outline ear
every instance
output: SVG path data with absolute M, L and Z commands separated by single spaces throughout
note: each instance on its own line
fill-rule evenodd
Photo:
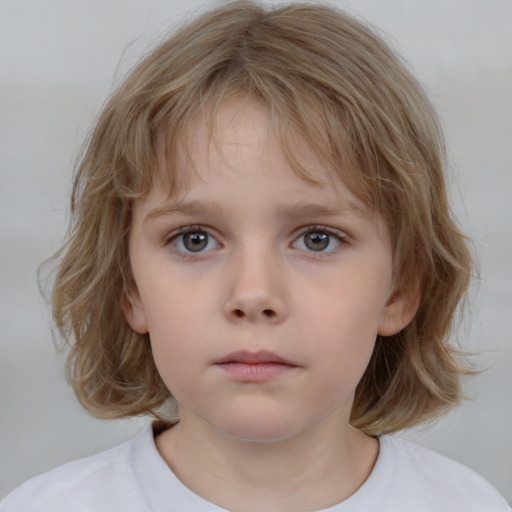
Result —
M 138 291 L 134 285 L 133 289 L 124 292 L 121 303 L 121 307 L 124 315 L 127 322 L 134 331 L 140 334 L 144 334 L 148 333 L 148 326 L 145 311 Z
M 382 336 L 390 336 L 396 334 L 407 326 L 413 319 L 419 307 L 421 295 L 418 289 L 414 288 L 407 288 L 393 292 L 382 312 L 378 328 L 378 334 Z

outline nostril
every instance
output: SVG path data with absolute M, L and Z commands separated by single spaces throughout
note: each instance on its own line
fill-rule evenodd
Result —
M 236 308 L 237 309 L 233 309 L 231 314 L 235 317 L 240 319 L 245 318 L 248 316 L 246 312 L 244 310 Z M 269 319 L 273 319 L 277 316 L 276 312 L 272 309 L 265 309 L 261 311 L 261 314 L 265 317 Z M 248 313 L 250 317 L 252 317 L 252 313 Z

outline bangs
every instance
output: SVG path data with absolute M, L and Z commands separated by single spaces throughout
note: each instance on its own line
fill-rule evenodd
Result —
M 218 121 L 220 111 L 229 103 L 239 102 L 241 107 L 250 102 L 255 102 L 263 106 L 268 112 L 270 121 L 269 129 L 276 138 L 291 168 L 300 178 L 309 183 L 319 184 L 327 178 L 330 182 L 342 181 L 356 197 L 368 207 L 375 208 L 376 188 L 378 181 L 363 173 L 361 169 L 373 169 L 375 165 L 362 164 L 358 146 L 351 138 L 351 130 L 346 129 L 344 116 L 339 116 L 339 107 L 317 92 L 303 90 L 303 84 L 277 83 L 275 75 L 270 81 L 266 76 L 251 75 L 250 70 L 240 67 L 236 69 L 226 68 L 204 83 L 200 89 L 192 89 L 178 102 L 185 107 L 180 111 L 174 101 L 168 101 L 154 118 L 152 125 L 146 128 L 127 130 L 121 166 L 124 170 L 126 179 L 118 190 L 119 196 L 129 200 L 144 198 L 155 185 L 166 190 L 171 198 L 187 190 L 191 177 L 201 178 L 195 167 L 193 141 L 199 126 L 206 127 L 205 142 L 219 148 Z M 306 147 L 312 152 L 320 163 L 322 169 L 308 169 L 302 162 L 301 155 Z M 149 137 L 139 135 L 150 133 Z
M 375 207 L 376 192 L 384 165 L 376 139 L 368 128 L 373 127 L 375 132 L 393 132 L 403 141 L 403 132 L 397 129 L 400 119 L 394 126 L 382 127 L 383 122 L 393 122 L 392 115 L 381 115 L 396 94 L 397 79 L 385 80 L 387 73 L 382 69 L 397 70 L 398 60 L 380 40 L 356 21 L 339 13 L 333 18 L 330 8 L 297 6 L 267 12 L 258 5 L 239 1 L 229 6 L 231 21 L 223 20 L 223 8 L 197 20 L 165 42 L 141 62 L 126 79 L 110 102 L 113 116 L 111 129 L 118 135 L 110 146 L 117 149 L 118 160 L 116 168 L 119 180 L 118 194 L 129 199 L 146 196 L 156 179 L 173 194 L 187 184 L 187 173 L 176 169 L 177 154 L 181 151 L 190 157 L 185 134 L 198 119 L 205 120 L 213 136 L 216 113 L 229 100 L 258 101 L 268 109 L 274 132 L 291 166 L 303 179 L 314 182 L 315 178 L 301 164 L 294 141 L 304 140 L 323 163 L 331 179 L 341 179 L 364 204 Z

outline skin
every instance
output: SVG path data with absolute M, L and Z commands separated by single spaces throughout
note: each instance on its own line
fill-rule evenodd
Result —
M 414 315 L 413 298 L 392 292 L 392 250 L 388 230 L 382 218 L 359 202 L 341 181 L 331 182 L 324 166 L 303 141 L 297 140 L 299 160 L 319 184 L 303 181 L 291 168 L 271 130 L 268 114 L 259 103 L 233 101 L 218 111 L 214 141 L 203 122 L 191 127 L 189 142 L 194 165 L 187 188 L 177 197 L 170 197 L 164 188 L 155 186 L 146 199 L 135 201 L 130 238 L 130 257 L 136 288 L 131 291 L 123 309 L 133 330 L 150 334 L 153 352 L 160 375 L 179 403 L 180 423 L 156 437 L 157 446 L 163 458 L 185 484 L 201 496 L 229 510 L 318 510 L 342 501 L 355 492 L 369 476 L 378 454 L 378 441 L 350 427 L 349 420 L 355 389 L 369 362 L 377 334 L 390 335 L 404 328 Z M 231 353 L 242 350 L 252 354 L 267 350 L 289 362 L 278 375 L 256 382 L 239 381 L 218 362 Z M 187 165 L 185 157 L 178 160 L 178 169 Z

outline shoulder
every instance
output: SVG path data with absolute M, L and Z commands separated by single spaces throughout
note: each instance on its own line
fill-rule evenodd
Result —
M 392 488 L 402 503 L 406 502 L 410 503 L 414 510 L 435 510 L 472 512 L 470 511 L 509 512 L 510 508 L 502 496 L 483 478 L 475 472 L 464 465 L 411 442 L 391 437 L 385 436 L 381 440 L 381 450 L 387 461 L 393 466 L 394 480 Z
M 123 444 L 99 454 L 65 464 L 57 468 L 27 481 L 8 495 L 0 505 L 0 512 L 44 512 L 99 511 L 122 510 L 126 512 L 133 511 L 145 511 L 147 507 L 132 468 L 131 459 L 132 446 L 136 441 L 143 442 L 151 436 L 145 431 L 132 441 Z

